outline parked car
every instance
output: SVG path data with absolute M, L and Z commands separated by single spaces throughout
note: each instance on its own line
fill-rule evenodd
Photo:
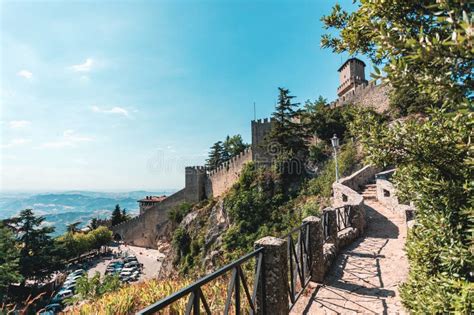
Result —
M 71 284 L 64 285 L 62 286 L 61 291 L 66 290 L 70 290 L 74 292 L 75 291 L 76 283 L 69 283 Z
M 137 268 L 139 265 L 138 261 L 131 261 L 126 263 L 125 263 L 124 267 L 127 268 L 136 266 Z
M 70 290 L 61 290 L 54 296 L 51 302 L 53 303 L 53 304 L 62 302 L 65 299 L 73 296 L 74 295 L 72 291 Z
M 138 270 L 136 267 L 126 267 L 128 268 L 124 268 L 123 267 L 122 272 L 132 272 Z
M 124 258 L 124 262 L 138 261 L 136 257 L 137 256 L 128 256 Z
M 82 275 L 75 275 L 71 276 L 68 276 L 66 279 L 66 281 L 75 281 L 80 278 L 84 276 Z
M 68 276 L 74 275 L 75 276 L 82 275 L 86 272 L 85 271 L 84 269 L 76 269 L 75 271 L 71 272 Z
M 61 304 L 57 303 L 51 303 L 53 304 L 48 304 L 44 309 L 39 312 L 39 315 L 54 315 L 58 313 L 62 310 L 62 308 Z
M 130 277 L 134 280 L 138 280 L 140 276 L 140 273 L 137 271 L 135 271 L 135 273 L 134 271 Z
M 69 279 L 71 280 L 67 280 L 63 283 L 63 287 L 66 287 L 74 285 L 75 286 L 77 282 L 77 279 Z
M 120 280 L 123 282 L 127 282 L 127 283 L 131 281 L 131 278 L 128 276 L 123 276 L 123 277 L 121 276 Z

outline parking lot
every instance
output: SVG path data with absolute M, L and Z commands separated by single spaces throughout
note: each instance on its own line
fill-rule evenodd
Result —
M 116 257 L 135 256 L 138 262 L 143 265 L 140 276 L 138 281 L 142 281 L 148 279 L 156 278 L 159 273 L 164 255 L 157 250 L 153 249 L 147 249 L 134 246 L 120 245 L 111 247 L 112 250 Z M 110 259 L 103 259 L 97 263 L 87 271 L 90 278 L 98 271 L 102 277 L 105 273 L 108 265 L 111 261 Z
M 39 314 L 55 314 L 64 308 L 64 300 L 73 296 L 75 292 L 75 287 L 78 279 L 85 274 L 90 278 L 98 271 L 102 278 L 106 274 L 116 274 L 125 283 L 134 283 L 157 277 L 160 271 L 164 255 L 157 250 L 125 245 L 118 245 L 109 247 L 113 255 L 98 257 L 69 272 L 66 279 L 61 288 L 47 307 Z

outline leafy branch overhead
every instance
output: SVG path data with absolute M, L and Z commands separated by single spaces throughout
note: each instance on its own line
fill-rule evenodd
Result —
M 414 90 L 430 99 L 424 106 L 461 104 L 466 101 L 465 97 L 473 87 L 472 74 L 474 55 L 473 39 L 474 33 L 472 11 L 472 2 L 459 0 L 442 0 L 438 1 L 428 0 L 417 1 L 405 0 L 393 0 L 389 1 L 362 1 L 357 10 L 351 13 L 346 12 L 339 5 L 335 5 L 331 14 L 321 17 L 326 29 L 334 29 L 338 35 L 327 34 L 322 37 L 321 45 L 338 53 L 363 54 L 370 58 L 373 63 L 382 69 L 375 68 L 374 78 L 380 78 L 392 85 L 396 89 Z

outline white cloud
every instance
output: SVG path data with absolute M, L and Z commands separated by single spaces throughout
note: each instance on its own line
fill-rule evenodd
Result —
M 114 107 L 110 109 L 103 109 L 97 106 L 93 106 L 91 107 L 93 112 L 111 114 L 117 114 L 127 116 L 129 116 L 129 114 L 127 110 L 121 107 Z
M 73 130 L 69 129 L 64 131 L 63 134 L 62 138 L 56 141 L 48 142 L 42 144 L 41 147 L 46 148 L 54 148 L 73 147 L 77 146 L 79 143 L 88 142 L 94 141 L 95 140 L 91 137 L 75 134 L 77 133 Z
M 26 79 L 32 79 L 33 75 L 33 73 L 27 70 L 22 70 L 18 72 L 17 75 Z
M 3 144 L 2 143 L 1 148 L 8 148 L 18 146 L 20 146 L 28 143 L 32 141 L 31 140 L 22 138 L 17 138 L 13 139 L 9 142 L 7 144 Z
M 81 64 L 73 65 L 70 67 L 73 71 L 78 72 L 88 72 L 91 70 L 94 63 L 94 60 L 91 58 L 87 58 L 85 62 Z
M 27 127 L 32 124 L 30 123 L 32 122 L 25 120 L 14 120 L 9 122 L 9 127 L 12 129 L 19 129 Z

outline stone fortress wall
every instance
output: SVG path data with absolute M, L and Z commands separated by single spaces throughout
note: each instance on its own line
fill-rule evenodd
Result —
M 376 81 L 370 81 L 367 85 L 363 84 L 356 86 L 354 90 L 350 91 L 329 104 L 332 108 L 352 104 L 359 106 L 376 109 L 375 110 L 380 113 L 387 111 L 389 108 L 389 98 L 390 86 L 383 84 L 377 84 Z
M 208 173 L 207 179 L 205 187 L 206 196 L 218 197 L 222 195 L 231 188 L 238 179 L 242 170 L 244 165 L 252 160 L 252 148 L 250 147 L 243 152 L 224 163 Z

